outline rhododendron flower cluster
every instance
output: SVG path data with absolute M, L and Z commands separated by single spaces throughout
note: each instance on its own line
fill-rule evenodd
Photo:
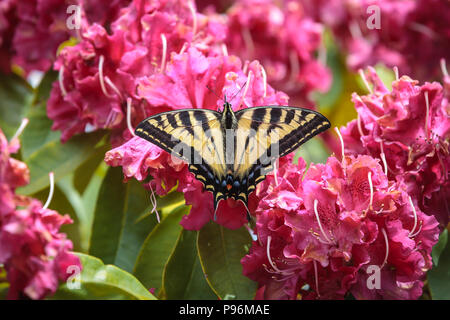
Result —
M 41 299 L 56 291 L 59 281 L 65 281 L 71 274 L 66 272 L 69 266 L 75 266 L 81 270 L 79 258 L 72 253 L 72 242 L 66 238 L 65 234 L 59 232 L 61 225 L 73 222 L 68 215 L 62 216 L 53 210 L 47 209 L 47 204 L 43 206 L 41 202 L 35 199 L 15 194 L 15 188 L 25 185 L 29 182 L 29 172 L 27 166 L 22 162 L 10 157 L 11 153 L 17 152 L 19 145 L 17 138 L 8 143 L 8 142 L 0 129 L 0 263 L 6 271 L 9 284 L 8 299 L 15 299 L 25 296 L 32 299 Z
M 444 228 L 447 224 L 450 216 L 450 179 L 449 175 L 450 165 L 450 111 L 448 103 L 448 93 L 439 82 L 420 84 L 416 81 L 404 76 L 392 83 L 392 90 L 388 90 L 379 78 L 373 68 L 368 68 L 367 77 L 367 82 L 373 85 L 371 93 L 364 96 L 353 94 L 352 99 L 358 113 L 358 119 L 351 121 L 342 131 L 346 149 L 345 152 L 351 154 L 367 154 L 384 161 L 384 169 L 389 178 L 405 185 L 409 194 L 416 200 L 419 207 L 423 212 L 435 216 Z
M 415 299 L 421 296 L 425 273 L 432 265 L 430 253 L 433 245 L 437 242 L 439 233 L 438 224 L 434 217 L 425 215 L 412 200 L 401 183 L 388 180 L 379 161 L 365 155 L 347 156 L 341 161 L 331 156 L 325 164 L 313 164 L 306 171 L 306 163 L 300 158 L 298 164 L 287 163 L 279 169 L 277 175 L 270 175 L 258 187 L 256 193 L 256 226 L 257 240 L 253 242 L 250 252 L 242 260 L 244 274 L 260 284 L 257 298 L 272 299 L 341 299 L 350 293 L 358 299 Z M 367 284 L 373 267 L 380 269 L 380 287 L 371 289 Z
M 173 54 L 185 52 L 188 46 L 203 51 L 212 50 L 213 43 L 222 41 L 224 35 L 220 19 L 215 16 L 206 17 L 197 13 L 192 2 L 167 1 L 166 3 L 150 3 L 141 0 L 137 0 L 121 10 L 121 14 L 111 24 L 110 30 L 96 23 L 87 26 L 81 30 L 81 40 L 77 45 L 63 48 L 55 64 L 55 69 L 59 71 L 59 81 L 54 83 L 48 107 L 48 117 L 54 120 L 53 129 L 62 130 L 62 141 L 69 139 L 73 134 L 103 128 L 114 128 L 112 140 L 113 145 L 121 144 L 131 137 L 127 127 L 126 118 L 130 129 L 132 123 L 137 124 L 147 116 L 163 111 L 168 111 L 172 107 L 161 105 L 156 107 L 147 103 L 137 89 L 141 82 L 153 75 L 163 73 Z
M 80 0 L 32 0 L 28 1 L 6 0 L 0 4 L 0 55 L 2 59 L 0 69 L 5 72 L 9 72 L 12 62 L 22 68 L 25 73 L 35 70 L 44 71 L 50 70 L 56 58 L 58 47 L 65 41 L 72 37 L 77 38 L 81 36 L 79 28 L 70 24 L 80 23 L 80 28 L 84 28 L 90 23 L 98 23 L 107 27 L 118 15 L 121 8 L 128 4 L 130 0 L 94 1 Z
M 323 26 L 305 14 L 305 10 L 299 1 L 289 1 L 279 2 L 268 0 L 253 0 L 251 1 L 238 1 L 227 11 L 228 17 L 228 35 L 227 39 L 228 51 L 239 56 L 243 59 L 258 59 L 265 67 L 268 81 L 277 89 L 285 91 L 299 104 L 310 103 L 309 93 L 315 90 L 325 92 L 329 89 L 331 82 L 331 76 L 325 65 L 322 41 Z M 321 59 L 316 58 L 317 54 Z
M 439 62 L 441 58 L 450 59 L 450 3 L 445 0 L 335 0 L 318 1 L 300 0 L 308 14 L 332 29 L 336 39 L 347 52 L 347 64 L 355 70 L 382 62 L 389 67 L 397 66 L 401 73 L 410 75 L 423 81 L 439 77 Z

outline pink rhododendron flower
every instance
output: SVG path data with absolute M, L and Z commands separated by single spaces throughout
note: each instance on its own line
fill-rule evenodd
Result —
M 59 81 L 54 83 L 48 105 L 48 115 L 54 122 L 52 129 L 62 131 L 62 141 L 67 141 L 73 134 L 105 128 L 113 129 L 112 142 L 114 146 L 119 145 L 131 137 L 132 126 L 148 116 L 169 109 L 162 106 L 154 106 L 143 101 L 136 94 L 138 87 L 144 80 L 155 81 L 164 74 L 172 53 L 184 52 L 188 46 L 194 47 L 201 51 L 220 51 L 219 47 L 215 48 L 215 43 L 222 41 L 224 35 L 221 19 L 217 16 L 204 16 L 196 12 L 192 2 L 169 1 L 165 2 L 152 2 L 136 0 L 120 11 L 116 20 L 111 23 L 111 32 L 107 33 L 107 28 L 95 23 L 84 28 L 81 32 L 82 39 L 77 45 L 63 48 L 55 64 L 55 69 L 59 71 Z M 129 124 L 125 122 L 129 112 Z
M 58 47 L 63 41 L 68 40 L 71 36 L 75 36 L 75 30 L 71 30 L 67 27 L 66 22 L 68 18 L 67 9 L 69 5 L 77 4 L 77 1 L 55 0 L 34 0 L 32 1 L 17 1 L 16 6 L 16 14 L 18 18 L 18 23 L 14 32 L 13 45 L 15 53 L 13 61 L 23 68 L 27 73 L 32 70 L 46 71 L 50 69 L 55 58 Z
M 15 191 L 16 187 L 26 185 L 29 180 L 29 172 L 27 166 L 22 162 L 10 157 L 11 153 L 18 152 L 18 139 L 8 142 L 0 129 L 0 265 L 4 266 L 9 284 L 8 299 L 18 299 L 24 295 L 32 299 L 41 299 L 57 290 L 59 281 L 66 281 L 70 275 L 67 271 L 68 266 L 76 266 L 81 269 L 79 258 L 70 252 L 72 248 L 72 242 L 66 238 L 65 234 L 59 233 L 60 226 L 73 222 L 68 215 L 62 216 L 55 211 L 46 208 L 37 200 L 28 197 L 16 195 Z
M 77 2 L 81 3 L 84 12 L 89 23 L 97 23 L 102 25 L 108 28 L 111 23 L 118 17 L 121 9 L 128 6 L 132 0 L 99 0 L 95 1 L 83 0 Z
M 306 172 L 306 163 L 300 158 L 298 164 L 286 163 L 278 169 L 277 176 L 270 175 L 257 187 L 256 230 L 258 238 L 253 243 L 249 253 L 241 261 L 246 275 L 260 284 L 259 298 L 270 299 L 340 299 L 350 293 L 358 299 L 417 299 L 421 295 L 425 271 L 431 267 L 431 248 L 437 241 L 439 232 L 435 218 L 425 215 L 412 201 L 402 184 L 388 180 L 379 161 L 367 156 L 346 156 L 342 162 L 331 156 L 325 164 L 312 164 Z M 371 265 L 381 269 L 380 288 L 371 290 L 367 286 L 368 277 L 372 274 L 367 270 Z
M 13 31 L 17 23 L 17 19 L 15 15 L 15 0 L 5 0 L 0 3 L 0 70 L 6 73 L 10 71 L 10 67 L 12 54 L 11 45 L 12 41 Z
M 323 62 L 315 58 L 315 54 L 320 50 L 321 46 L 323 27 L 306 15 L 300 3 L 296 1 L 285 1 L 280 5 L 272 0 L 255 0 L 253 1 L 237 1 L 228 11 L 228 32 L 227 43 L 229 52 L 238 55 L 243 59 L 250 60 L 256 59 L 264 65 L 268 81 L 276 88 L 287 92 L 299 104 L 310 101 L 308 95 L 311 91 L 316 90 L 323 92 L 327 91 L 331 83 L 331 77 Z
M 411 75 L 420 80 L 432 79 L 439 75 L 439 60 L 443 58 L 450 59 L 449 51 L 450 35 L 450 3 L 445 0 L 417 1 L 413 0 L 349 0 L 317 1 L 301 0 L 308 14 L 331 28 L 336 39 L 347 52 L 347 64 L 355 70 L 381 62 L 390 67 L 397 66 L 401 73 Z
M 75 0 L 33 0 L 27 1 L 5 0 L 0 6 L 0 54 L 2 58 L 1 67 L 2 71 L 9 71 L 11 67 L 11 62 L 17 64 L 27 73 L 33 70 L 46 71 L 50 69 L 56 57 L 59 45 L 71 37 L 80 38 L 80 28 L 84 29 L 89 23 L 99 23 L 108 28 L 110 24 L 118 15 L 121 8 L 129 4 L 130 0 L 95 1 Z M 81 25 L 77 30 L 70 25 L 78 21 Z M 73 5 L 77 6 L 78 11 L 74 11 L 75 7 L 69 8 Z
M 434 215 L 443 226 L 447 225 L 450 214 L 450 181 L 449 177 L 450 159 L 450 112 L 443 87 L 438 82 L 428 83 L 419 86 L 417 81 L 404 76 L 393 82 L 391 91 L 386 88 L 372 68 L 368 68 L 367 81 L 373 85 L 373 93 L 363 96 L 353 94 L 352 100 L 355 104 L 358 114 L 358 119 L 350 122 L 347 127 L 342 129 L 342 133 L 347 153 L 352 154 L 367 154 L 384 161 L 386 171 L 390 179 L 404 183 L 409 193 L 417 202 L 422 211 L 430 215 Z

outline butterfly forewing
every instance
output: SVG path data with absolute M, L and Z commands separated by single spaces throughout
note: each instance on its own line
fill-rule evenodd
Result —
M 188 110 L 171 111 L 155 115 L 146 119 L 139 124 L 135 131 L 137 135 L 151 142 L 175 156 L 189 163 L 189 169 L 200 176 L 199 180 L 204 183 L 209 172 L 218 177 L 222 177 L 225 170 L 223 151 L 224 147 L 223 136 L 220 121 L 220 113 L 211 110 L 201 109 L 190 109 Z
M 265 107 L 260 107 L 243 109 L 236 112 L 237 126 L 240 131 L 248 133 L 246 134 L 237 134 L 234 170 L 235 176 L 244 177 L 248 175 L 251 170 L 259 167 L 266 168 L 271 168 L 271 165 L 276 158 L 283 156 L 295 150 L 302 144 L 319 133 L 324 131 L 330 127 L 329 121 L 321 114 L 311 110 L 299 108 L 280 106 L 269 106 Z M 268 170 L 262 170 L 259 174 L 263 174 Z M 243 162 L 241 158 L 246 158 L 247 160 Z

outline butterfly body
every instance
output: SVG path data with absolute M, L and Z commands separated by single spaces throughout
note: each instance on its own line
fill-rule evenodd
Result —
M 203 185 L 205 190 L 213 193 L 214 207 L 216 212 L 220 200 L 231 198 L 243 202 L 247 208 L 248 196 L 273 168 L 276 159 L 293 151 L 305 142 L 317 134 L 324 131 L 330 127 L 329 121 L 320 113 L 307 109 L 282 106 L 270 106 L 242 109 L 234 112 L 229 102 L 225 101 L 222 112 L 204 109 L 186 109 L 161 113 L 150 117 L 141 122 L 135 130 L 136 135 L 148 140 L 176 157 L 185 161 L 189 164 L 188 168 Z

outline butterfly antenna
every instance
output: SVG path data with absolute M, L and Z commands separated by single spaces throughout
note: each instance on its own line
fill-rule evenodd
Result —
M 234 99 L 242 90 L 245 86 L 246 86 L 247 82 L 243 84 L 237 92 L 238 93 L 234 94 L 230 100 L 230 101 Z
M 209 87 L 209 85 L 206 85 L 206 88 L 218 98 L 218 99 L 223 100 L 223 98 L 219 96 L 216 92 Z

